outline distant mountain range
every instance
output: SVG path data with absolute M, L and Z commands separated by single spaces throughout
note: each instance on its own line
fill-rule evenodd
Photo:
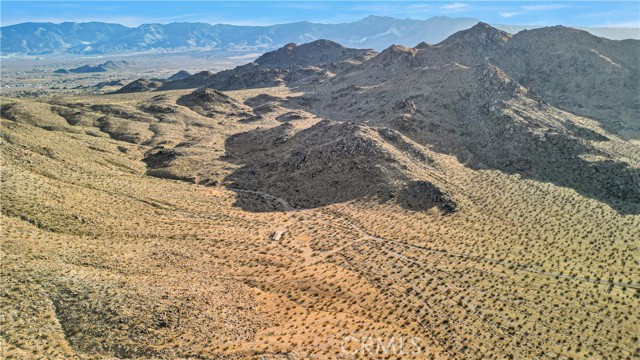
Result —
M 65 22 L 60 24 L 27 22 L 1 28 L 1 51 L 3 56 L 12 55 L 79 54 L 107 54 L 133 52 L 197 50 L 201 49 L 263 51 L 273 50 L 289 43 L 304 43 L 319 39 L 328 39 L 350 47 L 371 48 L 379 51 L 393 44 L 413 46 L 421 42 L 437 43 L 456 32 L 470 28 L 480 20 L 470 18 L 453 18 L 438 16 L 423 20 L 399 19 L 388 17 L 371 16 L 355 22 L 338 24 L 322 24 L 307 22 L 299 22 L 267 26 L 240 26 L 219 24 L 191 23 L 145 24 L 132 28 L 117 24 L 96 22 L 82 23 Z M 628 39 L 640 39 L 640 28 L 579 28 L 598 36 L 615 40 Z M 493 25 L 497 28 L 513 33 L 526 29 L 537 28 L 533 26 Z

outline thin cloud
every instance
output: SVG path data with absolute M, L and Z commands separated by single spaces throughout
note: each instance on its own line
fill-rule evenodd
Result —
M 465 3 L 452 3 L 450 4 L 441 5 L 442 9 L 449 10 L 461 10 L 469 6 Z
M 528 11 L 537 11 L 552 10 L 559 9 L 567 7 L 566 5 L 560 4 L 540 4 L 538 5 L 526 5 L 522 6 L 522 9 Z
M 433 8 L 433 6 L 428 4 L 411 4 L 407 6 L 406 5 L 406 9 L 412 11 L 431 11 Z
M 530 12 L 540 11 L 555 10 L 568 7 L 563 4 L 536 4 L 534 5 L 526 5 L 520 6 L 519 10 L 505 11 L 499 12 L 499 16 L 503 18 L 509 18 L 520 15 L 526 14 Z
M 499 13 L 499 15 L 504 18 L 511 18 L 511 17 L 524 14 L 524 12 L 503 12 Z
M 274 8 L 288 9 L 305 10 L 322 10 L 327 8 L 327 3 L 313 3 L 307 2 L 309 3 L 301 2 L 284 2 L 282 3 L 276 3 L 271 6 Z
M 639 32 L 640 30 L 640 20 L 635 20 L 637 21 L 619 22 L 614 22 L 608 21 L 599 25 L 595 26 L 598 27 L 610 27 L 627 28 L 631 28 L 638 29 Z
M 353 5 L 346 10 L 353 12 L 361 12 L 364 14 L 359 14 L 355 17 L 359 19 L 367 15 L 389 16 L 407 18 L 414 18 L 418 15 L 434 14 L 433 6 L 426 4 L 384 4 L 386 3 L 376 4 L 371 4 Z

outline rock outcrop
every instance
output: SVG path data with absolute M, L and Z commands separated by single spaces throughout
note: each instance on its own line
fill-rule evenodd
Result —
M 170 81 L 182 80 L 187 78 L 191 76 L 192 74 L 184 70 L 182 70 L 178 72 L 170 76 L 170 77 L 165 80 Z
M 223 114 L 249 113 L 250 109 L 242 104 L 234 100 L 227 95 L 219 91 L 208 88 L 200 88 L 189 94 L 182 96 L 177 100 L 177 104 L 185 106 L 202 115 L 211 117 L 212 116 Z
M 429 152 L 394 130 L 373 128 L 362 124 L 322 121 L 311 127 L 298 131 L 289 123 L 265 130 L 256 130 L 231 137 L 226 141 L 226 150 L 230 161 L 245 165 L 226 178 L 226 183 L 229 187 L 255 191 L 262 191 L 283 198 L 296 207 L 313 207 L 360 198 L 374 198 L 383 201 L 394 199 L 407 208 L 415 210 L 424 210 L 436 207 L 445 212 L 455 211 L 456 203 L 450 195 L 436 185 L 434 179 L 415 179 L 425 173 L 424 169 L 432 163 Z M 430 168 L 431 175 L 439 171 L 435 168 Z
M 155 90 L 162 86 L 162 82 L 140 78 L 124 86 L 118 90 L 113 93 L 119 94 L 128 93 L 143 92 Z

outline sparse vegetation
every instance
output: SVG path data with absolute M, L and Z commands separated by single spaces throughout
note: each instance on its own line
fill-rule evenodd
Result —
M 640 291 L 640 212 L 628 179 L 604 183 L 615 177 L 603 175 L 597 181 L 621 192 L 595 196 L 571 170 L 588 168 L 592 160 L 620 175 L 640 167 L 638 146 L 605 131 L 595 122 L 547 106 L 542 109 L 498 69 L 457 65 L 437 69 L 460 82 L 447 87 L 433 70 L 419 69 L 431 81 L 428 94 L 450 94 L 451 99 L 399 99 L 407 93 L 393 93 L 392 106 L 369 103 L 369 115 L 356 108 L 390 93 L 385 87 L 365 83 L 332 93 L 332 104 L 304 105 L 308 95 L 300 88 L 276 87 L 222 92 L 211 90 L 177 90 L 62 98 L 2 99 L 2 249 L 1 346 L 6 359 L 103 358 L 312 358 L 369 358 L 365 352 L 347 356 L 341 349 L 345 338 L 420 337 L 423 359 L 470 358 L 629 359 L 639 357 Z M 558 161 L 542 178 L 508 164 L 489 158 L 499 146 L 487 150 L 469 140 L 478 128 L 457 126 L 457 102 L 479 94 L 461 91 L 480 76 L 512 97 L 481 101 L 503 108 L 482 131 L 492 142 L 504 129 L 512 152 L 531 150 L 522 156 L 540 169 Z M 409 61 L 420 50 L 395 47 L 378 56 Z M 350 112 L 374 121 L 363 125 L 323 121 Z M 565 152 L 537 141 L 534 147 L 517 147 L 543 132 Z M 415 354 L 378 354 L 377 358 L 415 358 Z M 404 120 L 413 120 L 417 128 L 401 131 Z M 572 124 L 590 139 L 578 139 Z M 381 120 L 392 115 L 398 122 L 386 124 Z M 331 89 L 330 80 L 316 89 Z M 357 68 L 366 72 L 369 62 Z M 576 168 L 560 166 L 577 162 Z

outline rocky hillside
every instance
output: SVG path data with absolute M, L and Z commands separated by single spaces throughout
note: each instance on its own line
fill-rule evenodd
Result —
M 436 179 L 440 172 L 429 152 L 397 132 L 386 128 L 373 128 L 362 124 L 322 121 L 309 128 L 297 131 L 290 122 L 267 130 L 257 130 L 230 137 L 225 144 L 227 155 L 232 162 L 244 165 L 225 179 L 231 188 L 269 193 L 282 198 L 296 207 L 309 208 L 361 198 L 376 198 L 383 201 L 394 200 L 411 209 L 424 210 L 435 207 L 447 213 L 455 211 L 457 204 L 451 196 L 432 182 L 442 182 Z
M 150 91 L 155 90 L 162 86 L 163 82 L 155 80 L 150 80 L 143 78 L 141 78 L 127 84 L 121 88 L 114 92 L 114 93 L 118 94 L 129 93 Z
M 191 76 L 192 74 L 184 70 L 182 70 L 172 75 L 165 80 L 169 81 L 182 80 Z
M 487 63 L 497 66 L 511 78 L 555 107 L 598 120 L 606 130 L 628 139 L 640 139 L 640 100 L 637 95 L 640 91 L 640 40 L 614 41 L 596 37 L 584 31 L 563 27 L 550 27 L 521 32 L 513 36 L 483 23 L 479 23 L 470 29 L 455 34 L 436 45 L 421 44 L 414 48 L 392 46 L 374 58 L 335 80 L 335 84 L 340 82 L 363 86 L 373 85 L 421 67 L 429 67 L 456 64 L 471 66 Z
M 189 94 L 182 96 L 177 100 L 177 104 L 185 106 L 198 113 L 204 116 L 215 117 L 216 115 L 234 113 L 247 113 L 252 110 L 232 99 L 227 95 L 215 90 L 207 88 L 201 88 Z
M 291 134 L 273 135 L 279 131 L 295 131 L 290 122 L 302 118 L 296 111 L 310 109 L 321 118 L 342 122 L 354 122 L 380 129 L 393 129 L 417 144 L 440 153 L 452 154 L 469 167 L 494 169 L 570 188 L 585 196 L 605 202 L 622 213 L 640 213 L 640 192 L 637 177 L 640 166 L 636 142 L 640 129 L 640 107 L 634 95 L 640 92 L 638 59 L 632 56 L 640 47 L 639 41 L 612 41 L 595 37 L 583 31 L 559 27 L 525 31 L 514 36 L 483 23 L 458 33 L 435 45 L 421 43 L 414 47 L 392 46 L 376 55 L 370 50 L 348 49 L 329 41 L 317 41 L 303 45 L 290 44 L 276 51 L 265 54 L 253 62 L 221 73 L 201 72 L 181 80 L 165 82 L 158 90 L 204 87 L 178 99 L 178 103 L 206 117 L 214 117 L 218 114 L 232 114 L 247 122 L 262 121 L 263 115 L 277 112 L 276 121 L 286 123 L 276 130 L 258 131 L 238 142 L 252 150 L 265 136 L 263 153 L 273 152 L 264 166 L 254 161 L 247 173 L 239 172 L 233 181 L 251 188 L 281 195 L 304 207 L 351 198 L 337 194 L 335 199 L 319 200 L 317 191 L 342 188 L 354 198 L 372 194 L 355 183 L 327 188 L 324 181 L 311 184 L 307 181 L 318 174 L 302 171 L 295 179 L 278 176 L 291 172 L 275 163 L 286 164 L 294 152 L 328 142 L 336 127 L 354 136 L 344 141 L 358 141 L 365 131 L 358 127 L 327 125 L 295 130 L 305 139 L 319 137 L 308 143 Z M 247 106 L 231 100 L 218 91 L 280 86 L 296 86 L 306 92 L 303 96 L 276 102 L 247 99 Z M 332 161 L 354 164 L 365 161 L 374 169 L 385 156 L 368 158 L 348 153 L 336 154 Z M 372 178 L 375 184 L 407 183 L 412 175 L 383 180 L 380 174 L 348 174 L 350 179 Z M 390 184 L 388 192 L 397 196 L 402 191 Z M 384 148 L 372 137 L 368 137 L 373 148 Z M 232 156 L 238 147 L 231 140 L 228 144 Z M 288 183 L 296 190 L 277 188 Z M 247 165 L 249 156 L 236 160 Z M 318 166 L 332 167 L 328 162 Z
M 608 131 L 623 115 L 606 119 L 581 117 L 563 110 L 573 110 L 560 98 L 578 102 L 581 116 L 602 113 L 604 99 L 619 93 L 617 114 L 638 114 L 637 100 L 632 97 L 639 85 L 619 76 L 637 77 L 638 63 L 626 55 L 639 47 L 639 42 L 611 42 L 574 29 L 554 28 L 528 31 L 514 37 L 484 24 L 478 24 L 471 29 L 457 34 L 434 46 L 422 45 L 415 48 L 391 47 L 372 59 L 347 71 L 316 87 L 309 87 L 309 92 L 304 98 L 320 116 L 338 120 L 344 119 L 394 128 L 419 143 L 441 152 L 453 154 L 469 166 L 480 168 L 492 168 L 572 188 L 580 193 L 609 203 L 620 211 L 640 212 L 640 190 L 635 179 L 640 165 L 636 147 Z M 563 52 L 544 47 L 550 33 L 562 37 L 568 44 Z M 541 45 L 534 51 L 523 48 L 526 39 L 538 33 Z M 527 64 L 540 64 L 553 58 L 559 59 L 556 67 L 547 67 L 547 72 Z M 600 69 L 592 76 L 588 73 L 578 76 L 581 66 L 569 59 L 590 63 L 585 69 Z M 560 93 L 560 88 L 574 84 L 572 91 Z M 599 91 L 592 88 L 594 81 L 604 87 Z M 617 61 L 615 66 L 602 57 Z M 596 91 L 603 96 L 591 95 Z
M 640 96 L 640 53 L 640 41 L 636 40 L 614 41 L 594 36 L 584 31 L 559 26 L 520 32 L 508 41 L 503 51 L 493 57 L 493 61 L 518 82 L 537 93 L 545 100 L 559 108 L 598 120 L 607 131 L 618 134 L 628 139 L 640 139 Z
M 633 54 L 640 46 L 638 41 L 612 41 L 598 38 L 579 30 L 557 27 L 526 31 L 514 36 L 480 22 L 470 29 L 457 33 L 435 45 L 422 43 L 413 48 L 393 46 L 374 56 L 371 51 L 348 49 L 329 41 L 318 41 L 298 46 L 291 44 L 262 56 L 252 63 L 219 73 L 199 73 L 185 79 L 165 83 L 160 89 L 202 86 L 225 90 L 300 84 L 307 92 L 304 96 L 286 101 L 291 108 L 311 108 L 320 117 L 337 121 L 357 122 L 398 131 L 417 143 L 442 153 L 455 155 L 462 162 L 473 168 L 491 168 L 571 188 L 583 195 L 606 202 L 621 212 L 640 213 L 640 191 L 637 185 L 637 174 L 640 164 L 636 147 L 623 139 L 633 139 L 640 130 L 640 108 L 634 94 L 640 93 L 638 78 L 639 65 Z M 182 104 L 205 116 L 213 116 L 224 95 L 209 89 L 202 89 L 180 99 Z M 263 113 L 279 108 L 282 104 L 266 104 L 243 109 L 240 103 L 232 109 L 225 106 L 222 112 L 236 112 L 247 119 L 259 120 Z M 315 199 L 317 194 L 299 189 L 292 191 L 271 189 L 272 184 L 295 183 L 292 179 L 275 178 L 258 187 L 280 194 L 300 193 L 297 202 L 309 206 L 303 199 Z M 308 133 L 324 138 L 322 131 L 329 131 L 332 127 L 323 126 Z M 280 121 L 288 122 L 299 115 L 292 112 L 280 116 Z M 288 156 L 279 148 L 270 160 L 286 162 L 279 156 Z M 348 153 L 335 158 L 355 161 Z M 249 173 L 264 174 L 264 170 L 252 169 Z M 239 179 L 254 183 L 239 173 Z M 335 77 L 330 69 L 340 69 Z M 353 193 L 355 186 L 345 186 Z M 201 100 L 212 96 L 216 99 Z
M 275 51 L 266 53 L 253 62 L 229 70 L 213 73 L 206 71 L 200 72 L 180 80 L 171 81 L 162 86 L 161 90 L 186 89 L 206 86 L 220 90 L 233 90 L 260 87 L 267 87 L 285 84 L 299 83 L 303 81 L 311 82 L 326 78 L 335 72 L 339 72 L 373 57 L 376 53 L 371 50 L 346 48 L 336 43 L 326 40 L 319 40 L 303 45 L 289 44 Z
M 334 72 L 341 70 L 349 65 L 349 63 L 360 63 L 375 55 L 374 50 L 364 50 L 347 48 L 335 42 L 327 40 L 319 40 L 299 45 L 291 43 L 275 51 L 266 53 L 255 60 L 255 63 L 265 68 L 283 69 L 299 67 L 308 67 L 313 66 L 326 68 Z

